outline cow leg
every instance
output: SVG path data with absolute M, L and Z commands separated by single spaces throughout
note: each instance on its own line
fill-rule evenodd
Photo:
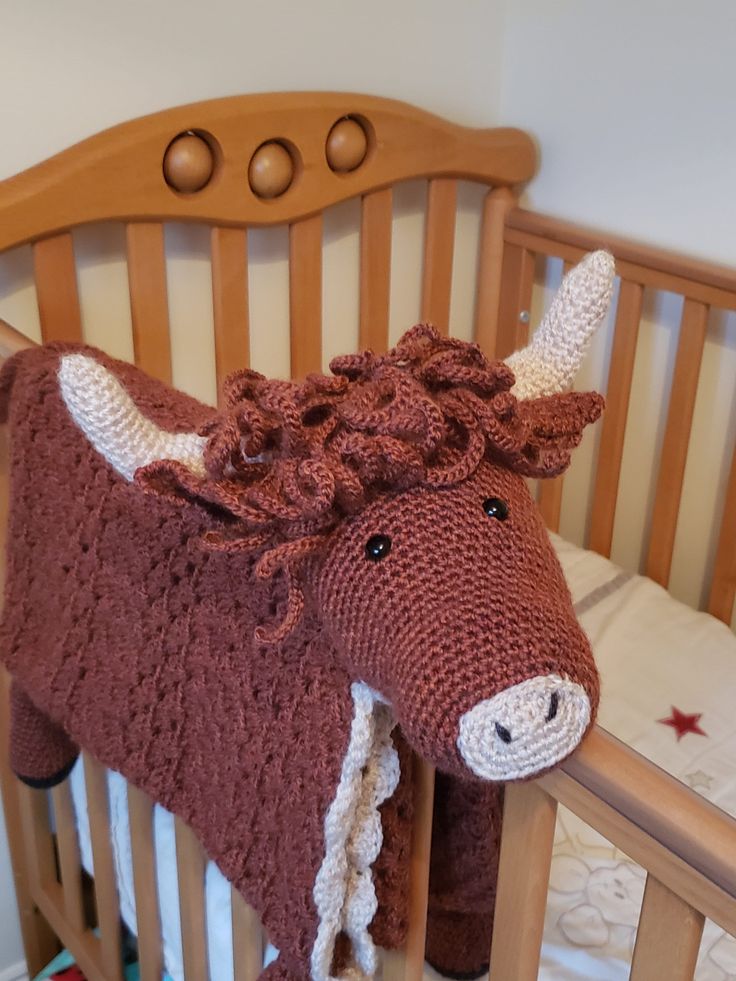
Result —
M 489 966 L 489 954 L 491 943 L 492 917 L 468 913 L 464 914 L 444 912 L 428 912 L 425 959 L 439 974 L 457 981 L 472 981 L 487 973 Z
M 437 773 L 436 778 L 432 850 L 425 958 L 438 972 L 448 977 L 463 979 L 478 977 L 488 970 L 500 840 L 503 795 L 500 785 L 468 782 Z
M 10 766 L 21 781 L 34 788 L 50 788 L 61 782 L 70 772 L 78 755 L 79 750 L 62 729 L 37 708 L 15 681 L 11 683 L 10 701 Z

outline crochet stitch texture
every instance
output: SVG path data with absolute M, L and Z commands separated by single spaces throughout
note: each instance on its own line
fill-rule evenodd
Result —
M 459 748 L 460 719 L 480 703 L 533 678 L 562 677 L 583 691 L 593 720 L 599 686 L 587 641 L 575 620 L 567 587 L 522 475 L 558 473 L 602 402 L 593 392 L 520 402 L 509 393 L 515 379 L 506 366 L 488 362 L 478 349 L 419 326 L 384 358 L 366 354 L 335 361 L 336 376 L 285 384 L 243 372 L 229 382 L 227 410 L 219 414 L 93 349 L 54 345 L 12 358 L 0 376 L 0 400 L 12 430 L 12 487 L 5 613 L 0 635 L 2 658 L 14 676 L 12 749 L 14 770 L 27 779 L 54 779 L 82 746 L 192 825 L 213 860 L 256 909 L 280 954 L 268 977 L 326 978 L 349 969 L 368 976 L 375 966 L 372 943 L 397 947 L 405 934 L 412 747 L 441 769 L 436 804 L 427 956 L 446 971 L 479 969 L 489 950 L 501 801 L 498 785 L 477 782 Z M 187 450 L 180 462 L 152 462 L 131 476 L 91 446 L 62 391 L 64 358 L 83 354 L 117 378 L 137 411 Z M 366 560 L 366 542 L 377 533 L 391 538 L 391 550 L 381 562 Z M 185 464 L 195 446 L 193 430 L 207 438 L 203 471 Z M 487 516 L 482 503 L 492 497 L 509 504 L 505 521 Z

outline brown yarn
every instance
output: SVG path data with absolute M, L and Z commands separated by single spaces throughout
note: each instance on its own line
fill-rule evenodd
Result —
M 336 376 L 293 385 L 243 373 L 230 380 L 227 407 L 220 415 L 101 353 L 78 347 L 44 347 L 18 355 L 0 372 L 0 415 L 8 413 L 11 432 L 11 494 L 5 612 L 0 632 L 0 656 L 13 676 L 13 767 L 28 780 L 57 780 L 81 745 L 192 826 L 208 854 L 257 912 L 281 954 L 264 978 L 305 981 L 320 923 L 313 886 L 325 859 L 325 821 L 339 785 L 354 717 L 353 683 L 363 682 L 388 702 L 397 725 L 392 738 L 401 760 L 399 787 L 381 807 L 383 847 L 371 870 L 379 906 L 370 931 L 379 946 L 398 947 L 405 936 L 412 812 L 410 746 L 438 768 L 427 948 L 431 960 L 449 972 L 475 971 L 487 957 L 500 812 L 498 788 L 473 783 L 457 745 L 459 719 L 476 704 L 529 678 L 556 673 L 583 686 L 595 715 L 599 686 L 587 640 L 577 624 L 562 572 L 520 471 L 561 464 L 599 403 L 592 395 L 517 403 L 506 366 L 488 364 L 472 346 L 441 339 L 427 328 L 416 328 L 394 353 L 338 359 Z M 114 373 L 144 416 L 168 432 L 208 431 L 208 473 L 203 481 L 176 464 L 148 469 L 149 496 L 119 475 L 74 423 L 60 395 L 59 358 L 68 351 L 83 351 Z M 378 533 L 394 543 L 385 562 L 366 562 L 366 543 Z M 505 521 L 491 519 L 483 506 L 489 496 L 509 504 Z M 266 651 L 252 641 L 257 629 L 283 638 Z
M 319 549 L 326 537 L 345 517 L 359 512 L 381 493 L 405 491 L 413 487 L 448 487 L 468 479 L 486 458 L 527 477 L 550 477 L 565 469 L 586 425 L 598 418 L 604 401 L 595 393 L 572 393 L 519 402 L 510 391 L 515 376 L 505 363 L 489 361 L 478 346 L 442 336 L 432 325 L 419 324 L 406 333 L 396 347 L 381 357 L 370 352 L 336 358 L 330 363 L 334 376 L 309 375 L 302 383 L 269 380 L 253 370 L 238 371 L 225 381 L 224 409 L 199 431 L 209 437 L 205 452 L 206 478 L 196 477 L 178 463 L 162 460 L 139 470 L 135 479 L 151 492 L 215 507 L 233 519 L 228 532 L 208 536 L 208 546 L 237 551 L 269 540 L 276 551 L 282 542 L 301 541 L 300 548 L 289 553 L 292 558 L 269 567 L 283 570 L 293 592 L 295 565 Z M 297 622 L 304 604 L 297 591 L 289 597 L 287 619 L 291 629 Z M 257 631 L 260 641 L 277 643 L 286 633 L 285 621 L 278 629 Z

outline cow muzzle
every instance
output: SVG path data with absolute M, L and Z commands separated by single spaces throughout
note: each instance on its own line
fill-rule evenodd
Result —
M 508 688 L 496 695 L 477 704 L 460 718 L 457 744 L 463 761 L 476 776 L 489 780 L 504 781 L 521 779 L 545 770 L 566 757 L 579 744 L 591 720 L 590 699 L 581 685 L 554 675 L 532 677 Z

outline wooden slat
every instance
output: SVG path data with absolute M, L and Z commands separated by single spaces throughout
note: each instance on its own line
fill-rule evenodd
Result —
M 43 900 L 56 892 L 60 915 L 64 910 L 64 898 L 57 880 L 54 845 L 50 827 L 47 791 L 32 789 L 16 780 L 20 822 L 22 833 L 27 879 L 24 884 L 28 890 L 30 900 L 33 905 L 41 908 L 47 921 L 51 923 L 43 908 Z M 48 953 L 53 952 L 55 944 L 42 927 L 37 933 L 31 933 L 30 955 L 33 961 L 48 944 Z M 42 925 L 32 920 L 25 924 L 35 931 Z M 34 942 L 38 939 L 42 942 L 41 948 Z
M 59 341 L 81 341 L 83 336 L 72 234 L 67 232 L 34 243 L 33 250 L 34 272 L 42 337 L 44 342 Z
M 433 323 L 443 334 L 449 333 L 450 299 L 451 295 L 457 196 L 457 181 L 453 179 L 439 178 L 428 182 L 426 229 L 425 235 L 421 306 L 421 321 Z
M 733 544 L 736 540 L 736 447 L 733 454 L 727 486 L 710 591 L 708 603 L 708 612 L 729 625 L 732 619 L 734 599 L 736 595 L 736 549 Z
M 211 232 L 212 275 L 216 372 L 218 393 L 226 376 L 237 369 L 248 367 L 250 362 L 249 338 L 248 272 L 247 230 L 216 227 Z
M 490 981 L 537 981 L 557 808 L 556 802 L 535 784 L 508 784 L 505 789 L 504 815 L 490 963 Z
M 160 981 L 162 973 L 161 933 L 156 874 L 156 861 L 153 834 L 153 804 L 150 798 L 140 789 L 128 784 L 127 793 L 136 909 L 137 939 L 141 981 Z
M 360 300 L 359 343 L 360 349 L 370 349 L 377 353 L 384 352 L 388 348 L 392 230 L 392 190 L 387 188 L 365 195 L 362 199 L 360 254 Z
M 290 225 L 289 230 L 290 257 L 289 266 L 291 353 L 291 376 L 298 380 L 310 373 L 321 371 L 322 295 L 322 215 L 318 214 Z
M 603 416 L 591 515 L 589 548 L 605 556 L 610 556 L 626 427 L 634 364 L 642 310 L 643 290 L 642 285 L 622 280 L 620 287 L 606 394 L 606 410 Z
M 495 357 L 503 359 L 525 344 L 528 333 L 528 324 L 521 319 L 522 312 L 530 310 L 534 279 L 535 263 L 533 252 L 525 248 L 507 244 L 504 250 L 501 292 Z
M 126 230 L 128 274 L 134 348 L 136 364 L 149 374 L 169 384 L 172 378 L 164 234 L 163 225 L 158 222 L 136 222 L 128 225 Z
M 686 298 L 683 306 L 677 355 L 672 382 L 666 426 L 660 459 L 645 574 L 665 587 L 669 579 L 688 448 L 709 311 L 708 306 Z
M 241 894 L 233 887 L 231 891 L 233 947 L 234 981 L 256 981 L 262 969 L 264 950 L 264 939 L 262 927 L 256 913 L 245 901 Z
M 479 255 L 474 338 L 488 356 L 494 356 L 497 348 L 497 339 L 501 297 L 505 223 L 507 215 L 515 203 L 515 197 L 509 188 L 495 188 L 486 195 L 483 208 Z
M 418 757 L 414 757 L 414 812 L 412 833 L 410 881 L 408 911 L 409 926 L 405 945 L 403 951 L 383 951 L 383 981 L 420 981 L 423 976 L 427 918 L 435 775 L 434 767 Z
M 547 528 L 555 533 L 559 532 L 563 490 L 563 478 L 561 474 L 559 477 L 540 481 L 540 487 L 538 503 L 540 512 Z
M 668 981 L 692 981 L 694 975 L 704 923 L 703 915 L 691 907 L 650 874 L 647 879 L 630 975 L 631 981 L 651 981 L 656 978 L 662 978 Z
M 111 976 L 102 961 L 100 940 L 90 928 L 80 934 L 72 929 L 65 916 L 63 892 L 59 883 L 52 883 L 46 890 L 37 896 L 37 901 L 40 912 L 58 937 L 61 945 L 73 952 L 76 962 L 88 981 L 110 981 Z
M 37 346 L 35 342 L 31 340 L 17 330 L 5 321 L 0 318 L 0 360 L 3 361 L 20 351 L 24 350 Z M 3 512 L 3 520 L 5 520 L 5 512 Z
M 47 791 L 32 789 L 19 782 L 18 787 L 30 886 L 34 896 L 42 892 L 50 885 L 57 883 L 56 859 L 49 817 Z
M 194 832 L 181 819 L 175 818 L 176 844 L 184 973 L 187 981 L 207 981 L 208 977 L 206 938 L 205 897 L 204 893 L 206 861 L 202 847 Z
M 83 756 L 93 861 L 95 894 L 100 938 L 102 964 L 110 981 L 122 981 L 122 959 L 120 918 L 115 869 L 110 834 L 109 808 L 106 771 L 104 767 L 85 752 Z
M 75 816 L 69 779 L 64 781 L 52 789 L 51 794 L 54 807 L 57 845 L 66 916 L 73 930 L 82 931 L 86 928 L 82 892 L 82 870 Z

